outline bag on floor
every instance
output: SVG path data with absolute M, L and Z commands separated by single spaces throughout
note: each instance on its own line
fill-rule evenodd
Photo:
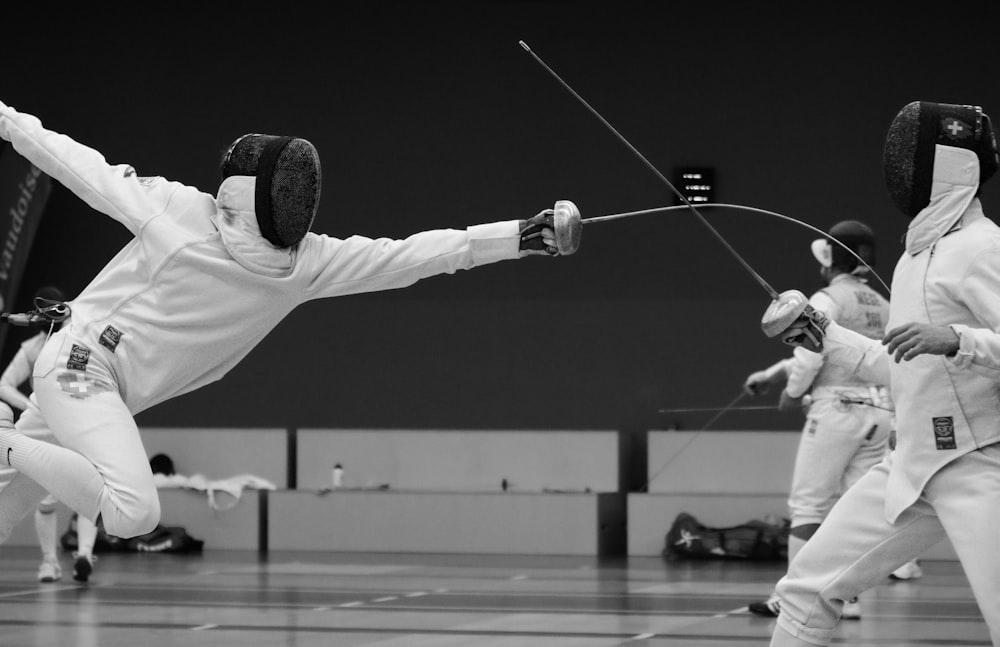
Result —
M 201 552 L 204 542 L 189 536 L 185 528 L 178 526 L 166 526 L 159 524 L 149 533 L 128 539 L 118 537 L 108 534 L 105 530 L 102 522 L 99 518 L 95 544 L 93 549 L 94 553 L 119 552 L 161 552 L 178 553 Z M 77 515 L 74 513 L 70 521 L 69 529 L 61 536 L 61 544 L 65 551 L 74 551 L 78 549 L 78 539 L 76 527 Z
M 755 519 L 741 525 L 725 528 L 714 528 L 703 525 L 692 514 L 682 513 L 677 516 L 666 535 L 665 545 L 662 554 L 669 559 L 733 559 L 766 561 L 787 559 L 789 524 L 787 520 L 781 525 Z

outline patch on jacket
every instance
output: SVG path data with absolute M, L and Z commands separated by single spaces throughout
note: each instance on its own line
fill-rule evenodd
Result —
M 936 417 L 932 419 L 933 423 L 936 444 L 937 450 L 951 450 L 956 449 L 956 445 L 954 425 L 952 416 L 946 417 Z
M 114 353 L 123 333 L 112 326 L 108 325 L 102 333 L 99 339 L 99 343 L 109 349 Z
M 73 344 L 71 350 L 66 366 L 70 370 L 86 371 L 87 365 L 89 361 L 90 351 L 88 348 L 77 344 Z

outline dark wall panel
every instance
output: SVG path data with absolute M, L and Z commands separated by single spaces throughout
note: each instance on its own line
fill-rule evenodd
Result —
M 659 2 L 367 2 L 337 5 L 332 21 L 289 3 L 272 16 L 146 11 L 27 12 L 0 43 L 5 69 L 1 101 L 41 117 L 46 124 L 102 151 L 110 161 L 215 191 L 218 156 L 233 138 L 248 131 L 298 134 L 316 142 L 324 162 L 324 195 L 315 230 L 332 235 L 404 236 L 415 231 L 529 216 L 563 198 L 575 201 L 586 217 L 673 204 L 673 194 L 640 160 L 518 45 L 522 39 L 669 178 L 675 165 L 715 167 L 718 200 L 774 211 L 824 229 L 842 218 L 866 219 L 879 235 L 878 270 L 888 282 L 907 222 L 894 212 L 882 186 L 881 155 L 883 132 L 900 106 L 914 99 L 976 103 L 1000 112 L 1000 89 L 982 63 L 995 59 L 995 44 L 942 28 L 938 20 L 867 7 L 863 18 L 842 8 L 804 12 L 780 3 L 729 10 Z M 787 350 L 758 329 L 769 296 L 692 213 L 673 212 L 587 225 L 579 253 L 564 259 L 532 258 L 429 279 L 409 289 L 309 304 L 288 318 L 226 380 L 141 414 L 146 425 L 528 428 L 602 428 L 632 425 L 700 427 L 710 413 L 657 414 L 660 408 L 721 407 L 733 401 L 746 374 L 782 357 Z M 25 276 L 25 291 L 53 281 L 78 292 L 128 238 L 124 229 L 55 186 Z M 773 288 L 812 291 L 821 286 L 808 246 L 816 233 L 772 216 L 730 209 L 706 209 L 702 213 Z M 772 411 L 733 410 L 712 427 L 798 428 L 800 416 Z M 989 213 L 996 187 L 988 184 L 984 198 Z

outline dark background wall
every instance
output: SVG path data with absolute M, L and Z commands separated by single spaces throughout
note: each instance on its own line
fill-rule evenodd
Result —
M 522 39 L 668 177 L 683 164 L 716 168 L 717 200 L 776 211 L 823 229 L 844 218 L 864 219 L 878 231 L 878 271 L 888 283 L 907 221 L 893 210 L 881 182 L 881 150 L 885 129 L 901 105 L 915 99 L 976 104 L 1000 114 L 993 11 L 988 3 L 948 6 L 922 16 L 867 4 L 617 2 L 336 2 L 322 17 L 311 4 L 281 3 L 265 14 L 161 3 L 82 11 L 44 6 L 6 13 L 0 48 L 0 99 L 147 175 L 161 175 L 215 192 L 218 155 L 244 132 L 296 134 L 314 141 L 324 160 L 324 195 L 314 230 L 332 235 L 404 236 L 417 231 L 529 216 L 563 198 L 575 201 L 585 217 L 672 204 L 672 192 L 518 45 Z M 759 331 L 769 296 L 693 215 L 682 211 L 587 225 L 579 253 L 563 259 L 530 258 L 428 279 L 408 289 L 311 303 L 291 315 L 223 381 L 140 414 L 140 424 L 159 426 L 295 426 L 504 429 L 663 427 L 700 428 L 712 412 L 659 413 L 659 409 L 719 408 L 736 399 L 745 375 L 786 355 L 787 349 Z M 77 293 L 128 238 L 125 230 L 57 185 L 49 201 L 22 284 L 25 299 L 39 285 L 55 282 Z M 808 247 L 816 233 L 779 219 L 743 211 L 714 209 L 702 213 L 772 287 L 811 292 L 822 285 Z M 734 409 L 712 428 L 799 428 L 799 414 Z M 996 182 L 984 189 L 987 212 L 998 190 Z

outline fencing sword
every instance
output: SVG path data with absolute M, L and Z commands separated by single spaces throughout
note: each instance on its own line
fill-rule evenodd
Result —
M 779 405 L 752 405 L 748 406 L 714 407 L 669 408 L 661 408 L 657 410 L 658 413 L 663 414 L 692 413 L 696 413 L 740 411 L 754 411 L 775 410 L 779 410 Z
M 622 143 L 652 171 L 683 203 L 683 207 L 691 211 L 698 219 L 758 283 L 767 293 L 772 300 L 764 314 L 761 324 L 764 333 L 769 337 L 775 337 L 784 331 L 803 314 L 811 317 L 813 310 L 804 294 L 797 290 L 790 290 L 780 293 L 771 286 L 737 251 L 681 192 L 633 145 L 592 106 L 530 48 L 525 41 L 520 40 L 521 47 L 580 103 L 590 112 Z M 574 215 L 575 205 L 567 201 L 561 201 L 556 204 L 556 219 L 571 220 L 576 219 L 583 223 L 578 211 Z M 612 214 L 619 218 L 627 217 L 623 214 Z M 613 219 L 608 216 L 604 220 Z M 813 338 L 814 344 L 819 342 Z
M 707 422 L 687 439 L 682 446 L 675 451 L 667 460 L 656 469 L 652 475 L 648 476 L 646 481 L 642 488 L 642 491 L 647 491 L 650 484 L 668 467 L 679 457 L 683 454 L 688 447 L 696 439 L 715 422 L 726 413 L 737 408 L 737 404 L 747 395 L 746 391 L 741 388 L 737 396 L 724 407 L 717 410 L 717 413 Z
M 833 236 L 810 224 L 780 213 L 746 205 L 726 203 L 702 203 L 700 208 L 720 208 L 741 210 L 759 213 L 785 220 L 809 229 L 841 247 L 861 264 L 866 267 L 887 292 L 891 292 L 888 285 L 871 265 L 845 244 Z M 590 217 L 580 219 L 580 224 L 587 224 L 604 222 L 643 215 L 674 211 L 686 210 L 688 205 L 672 205 Z

